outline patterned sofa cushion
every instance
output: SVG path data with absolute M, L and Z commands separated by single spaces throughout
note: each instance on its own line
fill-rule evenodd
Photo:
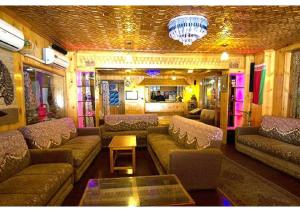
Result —
M 0 182 L 1 182 L 5 180 L 19 172 L 25 168 L 30 164 L 30 157 L 27 145 L 22 135 L 19 131 L 15 130 L 13 131 L 6 132 L 0 134 Z
M 266 137 L 277 139 L 283 142 L 300 146 L 300 119 L 292 118 L 279 117 L 269 116 L 264 116 L 259 130 L 259 134 Z
M 60 119 L 56 119 L 27 126 L 21 129 L 20 130 L 25 138 L 29 147 L 29 148 L 46 149 L 52 148 L 60 146 L 64 143 L 76 137 L 77 135 L 77 130 L 73 121 L 71 118 L 62 118 Z
M 166 134 L 157 134 L 153 133 L 155 134 L 149 134 L 148 139 L 149 144 L 153 150 L 157 157 L 160 162 L 165 170 L 166 171 L 168 170 L 170 155 L 170 154 L 172 151 L 181 149 L 181 147 L 177 145 L 176 144 L 173 140 L 172 137 Z
M 237 141 L 238 142 L 248 146 L 264 152 L 288 161 L 298 164 L 300 164 L 300 147 L 282 142 L 278 140 L 266 137 L 259 135 L 239 135 Z
M 202 109 L 200 116 L 200 121 L 206 124 L 211 125 L 215 125 L 215 110 L 206 109 Z
M 115 132 L 118 131 L 139 130 L 145 130 L 149 127 L 158 125 L 158 118 L 156 114 L 147 114 L 143 115 L 106 115 L 104 118 L 105 124 L 104 124 L 106 132 L 107 131 L 111 131 Z
M 56 121 L 48 121 L 44 122 L 41 122 L 36 124 L 30 125 L 27 126 L 21 129 L 20 130 L 24 136 L 26 140 L 29 147 L 29 148 L 46 149 L 52 148 L 58 146 L 62 145 L 62 139 L 61 132 L 62 126 L 58 125 Z
M 77 129 L 74 123 L 73 119 L 66 117 L 64 118 L 59 119 L 55 120 L 52 121 L 56 122 L 60 127 L 58 129 L 62 137 L 64 143 L 76 137 L 77 137 Z
M 189 119 L 179 116 L 172 116 L 169 127 L 169 135 L 171 135 L 174 141 L 181 146 L 191 149 L 202 149 L 210 147 L 212 144 L 212 140 L 222 142 L 223 133 L 221 129 L 193 120 Z

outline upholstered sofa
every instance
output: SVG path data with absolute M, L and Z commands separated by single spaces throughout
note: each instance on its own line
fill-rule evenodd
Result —
M 136 135 L 137 139 L 137 147 L 147 147 L 147 127 L 158 126 L 158 116 L 155 114 L 129 114 L 127 115 L 106 115 L 104 118 L 104 125 L 100 126 L 101 139 L 103 147 L 107 147 L 114 136 L 121 135 Z
M 202 109 L 201 111 L 200 118 L 200 122 L 202 122 L 209 125 L 215 126 L 216 124 L 216 119 L 215 121 L 216 117 L 215 110 L 209 109 Z
M 261 125 L 258 127 L 245 127 L 237 128 L 236 131 L 235 146 L 237 150 L 259 160 L 264 163 L 272 167 L 280 170 L 299 179 L 300 179 L 300 119 L 287 118 L 270 116 L 264 116 Z
M 25 138 L 30 149 L 58 149 L 62 150 L 66 149 L 71 151 L 73 156 L 74 173 L 76 182 L 80 179 L 83 174 L 100 151 L 101 149 L 101 143 L 99 133 L 99 128 L 76 128 L 74 123 L 71 118 L 61 118 L 63 119 L 58 119 L 39 123 L 27 126 L 21 129 L 20 130 Z
M 72 189 L 74 180 L 73 169 L 73 160 L 71 151 L 65 150 L 29 150 L 22 134 L 18 130 L 0 133 L 0 206 L 27 206 L 61 205 L 63 201 Z
M 148 127 L 148 150 L 160 174 L 176 174 L 185 188 L 189 190 L 196 189 L 215 189 L 217 185 L 221 167 L 222 157 L 223 156 L 220 149 L 223 133 L 221 129 L 193 120 L 178 116 L 172 116 L 169 126 Z

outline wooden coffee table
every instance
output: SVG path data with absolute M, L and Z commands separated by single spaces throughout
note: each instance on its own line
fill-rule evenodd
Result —
M 134 135 L 127 135 L 125 136 L 114 136 L 110 144 L 109 143 L 110 155 L 110 172 L 113 173 L 115 169 L 116 170 L 125 170 L 132 169 L 132 172 L 135 173 L 136 167 L 136 150 L 135 152 L 136 144 L 136 136 Z M 115 166 L 116 161 L 119 153 L 121 151 L 129 151 L 127 150 L 131 151 L 132 155 L 132 166 Z
M 81 206 L 182 206 L 184 205 L 191 206 L 196 204 L 182 185 L 176 175 L 158 175 L 154 176 L 127 177 L 115 178 L 89 179 L 80 203 Z

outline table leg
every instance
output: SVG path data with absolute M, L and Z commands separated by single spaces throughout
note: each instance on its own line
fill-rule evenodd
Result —
M 136 167 L 136 155 L 135 146 L 132 150 L 132 161 L 133 173 L 135 173 Z
M 113 173 L 114 171 L 114 163 L 113 150 L 114 149 L 110 148 L 110 172 Z

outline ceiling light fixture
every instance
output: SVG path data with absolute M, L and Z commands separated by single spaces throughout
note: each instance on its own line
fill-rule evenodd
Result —
M 222 60 L 220 61 L 225 61 L 229 60 L 229 55 L 225 50 L 221 55 L 220 59 Z M 229 45 L 225 43 L 226 44 L 222 44 L 223 47 L 225 48 Z
M 183 15 L 174 18 L 170 20 L 168 24 L 169 36 L 171 38 L 179 41 L 185 45 L 190 45 L 195 41 L 202 38 L 203 37 L 207 34 L 208 21 L 207 21 L 206 17 L 197 15 Z
M 154 77 L 160 74 L 160 70 L 152 69 L 147 70 L 145 71 L 148 76 L 153 77 Z
M 172 76 L 171 78 L 172 80 L 176 80 L 178 78 L 176 76 Z
M 186 72 L 188 73 L 193 73 L 193 70 L 191 69 Z
M 221 55 L 221 61 L 227 61 L 229 59 L 229 55 L 225 50 Z

